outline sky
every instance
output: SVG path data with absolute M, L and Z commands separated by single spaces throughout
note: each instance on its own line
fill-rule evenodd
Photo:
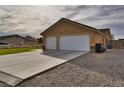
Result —
M 40 34 L 42 32 L 53 24 L 57 21 L 62 18 L 66 18 L 74 21 L 100 29 L 106 28 L 110 28 L 111 29 L 111 33 L 114 35 L 115 39 L 122 38 L 124 38 L 124 6 L 119 5 L 113 6 L 98 6 L 85 5 L 87 6 L 81 5 L 66 5 L 50 6 L 42 5 L 40 6 L 36 5 L 28 6 L 30 5 L 25 6 L 21 5 L 17 6 L 12 5 L 10 6 L 0 5 L 0 36 L 5 35 L 16 34 L 23 35 L 21 36 L 29 35 L 36 38 L 41 37 Z

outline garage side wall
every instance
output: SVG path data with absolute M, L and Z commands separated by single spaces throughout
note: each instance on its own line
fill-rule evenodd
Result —
M 83 26 L 85 27 L 79 26 L 78 26 L 74 24 L 64 21 L 61 21 L 56 24 L 56 25 L 49 29 L 49 31 L 46 31 L 43 35 L 43 44 L 46 45 L 46 38 L 50 36 L 56 36 L 57 38 L 57 49 L 59 49 L 59 39 L 61 35 L 89 35 L 90 36 L 90 40 L 89 43 L 90 41 L 90 46 L 94 46 L 96 42 L 97 43 L 100 43 L 105 44 L 106 42 L 105 41 L 105 37 L 99 33 L 91 30 L 90 28 Z

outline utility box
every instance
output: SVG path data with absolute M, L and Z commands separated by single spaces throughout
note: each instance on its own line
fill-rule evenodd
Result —
M 97 53 L 101 53 L 101 47 L 102 47 L 100 43 L 96 43 L 95 46 L 95 52 Z
M 112 49 L 113 45 L 112 47 L 112 44 L 108 44 L 107 47 L 107 49 Z
M 95 46 L 95 52 L 97 53 L 101 53 L 105 51 L 106 50 L 102 45 L 101 43 L 96 43 Z

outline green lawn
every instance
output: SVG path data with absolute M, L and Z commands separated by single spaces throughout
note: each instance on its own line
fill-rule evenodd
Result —
M 17 48 L 5 49 L 0 49 L 0 55 L 15 54 L 16 53 L 26 52 L 33 51 L 35 49 L 40 49 L 37 47 L 29 47 L 27 48 Z

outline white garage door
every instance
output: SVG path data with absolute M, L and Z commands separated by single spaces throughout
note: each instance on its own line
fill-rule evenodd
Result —
M 75 50 L 86 51 L 90 51 L 90 46 L 89 42 L 90 44 L 89 39 L 89 35 L 72 35 L 68 36 L 62 36 L 61 35 L 59 44 L 60 50 Z
M 46 48 L 49 49 L 56 49 L 56 37 L 47 37 L 46 42 Z

